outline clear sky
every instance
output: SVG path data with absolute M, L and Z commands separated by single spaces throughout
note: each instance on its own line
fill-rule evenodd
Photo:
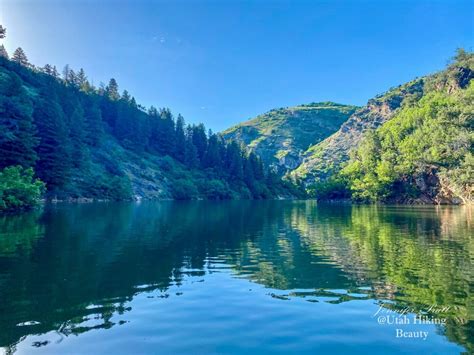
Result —
M 61 68 L 68 63 L 75 69 L 83 67 L 94 83 L 107 82 L 110 77 L 116 78 L 121 88 L 126 88 L 141 104 L 170 107 L 174 113 L 182 113 L 188 122 L 204 122 L 206 126 L 218 131 L 273 108 L 326 100 L 361 105 L 375 95 L 413 78 L 442 69 L 458 46 L 473 51 L 474 33 L 474 1 L 439 0 L 435 1 L 231 1 L 171 0 L 167 1 L 17 0 L 0 0 L 0 21 L 7 29 L 6 48 L 11 53 L 18 45 L 23 47 L 32 63 L 37 65 L 54 64 Z

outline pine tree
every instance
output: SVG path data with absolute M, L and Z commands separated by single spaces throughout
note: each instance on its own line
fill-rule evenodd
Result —
M 204 126 L 202 123 L 196 126 L 193 126 L 193 142 L 196 147 L 197 148 L 199 161 L 202 162 L 202 161 L 207 149 L 207 140 L 206 131 Z
M 113 78 L 111 78 L 109 82 L 109 83 L 105 89 L 105 93 L 108 98 L 113 101 L 118 101 L 120 98 L 119 90 L 118 89 L 118 85 L 115 79 Z
M 52 75 L 53 69 L 51 65 L 49 64 L 47 64 L 40 70 L 44 73 L 48 75 Z
M 174 156 L 176 143 L 175 130 L 175 125 L 173 117 L 170 110 L 165 108 L 160 110 L 160 120 L 161 118 L 160 127 L 161 129 L 159 133 L 159 143 L 161 150 L 162 154 L 172 156 Z
M 227 147 L 226 143 L 222 137 L 223 136 L 218 135 L 217 138 L 220 161 L 221 159 L 220 164 L 222 167 L 226 167 L 227 148 Z
M 86 135 L 85 124 L 84 111 L 81 105 L 76 105 L 70 119 L 70 131 L 71 153 L 72 160 L 74 167 L 79 168 L 83 166 L 86 159 L 87 154 L 87 150 L 85 144 L 85 139 Z
M 22 86 L 21 80 L 14 74 L 6 87 L 6 95 L 0 95 L 0 169 L 12 165 L 20 165 L 26 168 L 34 165 L 37 158 L 35 149 L 38 144 L 38 140 L 35 135 L 36 131 L 32 115 L 33 110 L 32 105 Z
M 8 59 L 9 57 L 8 53 L 3 44 L 1 45 L 0 46 L 0 57 L 2 57 Z
M 176 138 L 175 125 L 173 117 L 169 109 L 163 108 L 158 112 L 153 106 L 148 110 L 150 129 L 150 146 L 151 150 L 164 155 L 175 156 Z
M 51 75 L 52 76 L 57 79 L 59 78 L 59 73 L 55 65 L 54 67 L 53 65 Z
M 176 140 L 175 155 L 176 159 L 182 162 L 184 162 L 185 158 L 186 144 L 185 129 L 185 122 L 183 117 L 179 114 L 176 121 L 176 125 L 175 132 Z
M 63 79 L 66 84 L 67 85 L 75 87 L 79 87 L 78 83 L 78 79 L 76 74 L 73 69 L 70 68 L 69 65 L 66 65 L 63 70 Z
M 62 78 L 67 85 L 71 85 L 73 83 L 75 74 L 68 64 L 63 68 L 62 74 Z
M 148 110 L 147 114 L 148 114 L 150 130 L 149 150 L 153 152 L 158 152 L 160 151 L 159 142 L 159 138 L 158 140 L 160 128 L 159 113 L 157 109 L 153 106 L 151 106 Z
M 122 94 L 121 100 L 125 103 L 130 104 L 131 100 L 131 97 L 128 91 L 126 90 L 124 90 Z
M 134 135 L 134 140 L 138 142 L 138 146 L 140 150 L 145 150 L 149 148 L 150 144 L 151 130 L 151 126 L 149 116 L 146 114 L 144 106 L 142 109 L 138 108 L 137 114 L 137 118 L 139 122 L 139 128 L 138 132 Z
M 232 141 L 227 147 L 226 165 L 230 174 L 235 178 L 241 180 L 243 175 L 242 153 L 240 148 L 236 142 Z
M 133 109 L 128 101 L 124 101 L 122 97 L 117 104 L 117 118 L 114 132 L 118 139 L 123 140 L 128 140 L 128 144 L 130 145 L 132 137 L 137 129 L 137 121 L 135 116 L 136 110 Z
M 185 156 L 185 165 L 193 169 L 199 166 L 199 162 L 197 149 L 193 142 L 192 136 L 193 132 L 192 127 L 188 126 L 187 129 L 186 141 Z
M 0 39 L 2 39 L 6 37 L 6 28 L 4 28 L 1 24 L 0 27 Z
M 77 82 L 81 88 L 82 85 L 85 85 L 87 81 L 87 77 L 83 68 L 80 68 L 80 69 L 77 75 Z
M 59 76 L 56 66 L 53 66 L 49 64 L 47 64 L 42 68 L 40 69 L 42 72 L 55 78 L 56 79 L 60 78 L 59 77 Z
M 152 106 L 147 113 L 125 89 L 120 96 L 116 80 L 111 78 L 107 86 L 103 85 L 97 90 L 90 84 L 83 69 L 76 73 L 67 65 L 63 72 L 64 80 L 60 79 L 56 67 L 46 64 L 40 71 L 57 79 L 24 70 L 10 63 L 5 70 L 19 71 L 22 79 L 0 81 L 0 168 L 9 165 L 35 166 L 38 176 L 47 183 L 48 191 L 54 193 L 81 194 L 94 184 L 90 182 L 91 174 L 85 172 L 88 159 L 94 158 L 94 162 L 102 166 L 97 175 L 120 174 L 120 164 L 115 163 L 110 153 L 117 144 L 139 156 L 145 149 L 152 154 L 168 155 L 192 169 L 205 168 L 197 174 L 191 173 L 203 180 L 208 178 L 213 188 L 208 188 L 203 183 L 203 191 L 216 189 L 220 191 L 216 196 L 231 196 L 231 191 L 242 191 L 242 196 L 248 196 L 245 184 L 255 198 L 269 196 L 268 186 L 282 186 L 278 175 L 265 173 L 261 160 L 253 152 L 247 155 L 244 149 L 235 142 L 227 144 L 221 136 L 207 131 L 203 124 L 186 126 L 183 117 L 179 114 L 176 121 L 168 108 L 158 110 Z M 18 47 L 12 58 L 16 63 L 32 68 L 23 50 Z M 0 46 L 0 56 L 7 56 L 4 46 Z M 25 91 L 22 80 L 34 90 Z M 92 194 L 100 194 L 100 184 Z
M 203 162 L 203 166 L 205 167 L 214 168 L 218 168 L 221 166 L 222 160 L 219 147 L 218 139 L 217 135 L 216 135 L 211 132 L 209 132 L 209 138 L 208 143 L 207 150 L 204 156 Z
M 18 63 L 19 64 L 27 67 L 31 66 L 29 62 L 25 53 L 21 47 L 19 47 L 14 51 L 12 59 L 13 61 Z
M 97 90 L 97 94 L 100 96 L 105 96 L 106 88 L 104 83 L 100 81 L 99 86 Z
M 38 136 L 41 137 L 39 145 L 37 149 L 39 159 L 36 164 L 36 171 L 41 180 L 47 184 L 48 191 L 55 192 L 63 187 L 67 180 L 71 164 L 69 152 L 71 151 L 68 136 L 67 126 L 65 124 L 65 118 L 61 108 L 58 103 L 57 99 L 48 95 L 38 100 L 34 112 L 34 117 L 35 123 L 38 129 Z
M 112 84 L 106 87 L 101 83 L 99 88 L 98 93 L 102 98 L 100 102 L 100 106 L 103 122 L 108 124 L 112 131 L 115 132 L 118 120 L 118 104 L 110 99 L 109 95 L 113 95 L 113 91 L 117 94 L 118 100 L 120 98 L 118 94 L 118 88 L 116 84 L 115 80 L 111 79 Z
M 90 93 L 92 90 L 91 86 L 88 80 L 84 70 L 85 69 L 81 68 L 76 76 L 76 80 L 77 86 L 79 89 L 80 90 L 87 93 Z
M 91 146 L 98 147 L 101 143 L 104 130 L 102 120 L 102 114 L 100 109 L 97 103 L 94 101 L 88 103 L 85 107 L 85 126 L 86 134 L 85 139 L 87 143 Z

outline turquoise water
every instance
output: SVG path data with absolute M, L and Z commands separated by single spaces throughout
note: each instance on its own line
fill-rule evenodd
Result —
M 61 354 L 214 353 L 250 353 L 393 354 L 398 353 L 457 354 L 474 350 L 473 279 L 474 242 L 472 235 L 473 211 L 466 207 L 414 207 L 319 205 L 311 201 L 263 201 L 201 202 L 104 203 L 75 205 L 59 204 L 26 214 L 0 217 L 0 347 L 4 352 Z

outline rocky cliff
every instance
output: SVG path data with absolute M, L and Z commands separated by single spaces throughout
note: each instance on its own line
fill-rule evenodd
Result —
M 356 200 L 411 204 L 470 204 L 474 202 L 474 82 L 474 54 L 460 49 L 450 64 L 443 70 L 392 89 L 368 101 L 367 105 L 353 114 L 334 134 L 309 148 L 303 155 L 303 161 L 289 176 L 302 182 L 316 198 L 331 198 L 335 196 L 351 197 Z
M 275 109 L 240 124 L 221 133 L 224 139 L 237 141 L 244 145 L 250 150 L 259 155 L 265 164 L 271 166 L 279 175 L 283 175 L 289 171 L 296 169 L 302 162 L 302 154 L 311 146 L 321 141 L 338 130 L 343 123 L 356 111 L 357 107 L 355 106 L 337 104 L 332 102 L 321 102 L 287 108 Z
M 366 131 L 376 129 L 391 118 L 406 99 L 411 99 L 423 95 L 423 79 L 417 79 L 401 86 L 391 89 L 382 95 L 368 101 L 367 105 L 354 112 L 342 125 L 339 130 L 321 142 L 316 142 L 306 151 L 302 155 L 302 162 L 290 175 L 303 181 L 306 185 L 313 183 L 317 180 L 324 180 L 332 175 L 339 170 L 342 164 L 348 160 L 350 150 L 357 146 Z

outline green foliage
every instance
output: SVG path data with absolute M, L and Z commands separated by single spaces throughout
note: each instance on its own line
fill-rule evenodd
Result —
M 15 73 L 11 73 L 6 80 L 0 82 L 0 169 L 12 165 L 20 165 L 24 167 L 33 166 L 37 159 L 37 154 L 35 150 L 39 142 L 36 136 L 36 127 L 33 121 L 32 113 L 33 111 L 32 102 L 28 97 L 26 91 L 22 86 L 21 80 Z
M 456 195 L 469 195 L 473 179 L 472 172 L 472 155 L 473 135 L 472 130 L 474 106 L 474 84 L 472 83 L 465 89 L 450 93 L 444 90 L 428 92 L 417 102 L 403 107 L 394 118 L 388 121 L 377 130 L 366 134 L 358 149 L 352 152 L 351 160 L 341 173 L 348 179 L 354 199 L 371 201 L 386 200 L 390 195 L 416 192 L 417 188 L 413 183 L 413 179 L 430 171 L 441 177 L 446 177 L 448 186 L 454 187 Z
M 21 47 L 18 47 L 14 52 L 12 58 L 13 61 L 21 65 L 26 67 L 30 66 L 30 64 L 27 57 L 25 53 Z
M 339 177 L 332 177 L 327 180 L 323 181 L 318 181 L 308 187 L 307 189 L 310 196 L 315 198 L 318 200 L 334 200 L 341 199 L 350 198 L 350 193 L 347 181 Z
M 215 179 L 209 180 L 199 180 L 199 189 L 201 193 L 206 199 L 215 200 L 226 200 L 232 198 L 232 192 L 229 187 L 227 183 L 223 181 Z
M 298 160 L 298 156 L 310 147 L 337 131 L 344 121 L 356 111 L 359 107 L 326 102 L 320 102 L 286 108 L 275 109 L 248 121 L 244 122 L 221 133 L 227 141 L 233 140 L 248 147 L 250 151 L 255 153 L 261 158 L 265 165 L 270 166 L 281 176 L 293 169 Z
M 172 191 L 174 199 L 181 200 L 186 200 L 193 199 L 197 198 L 198 194 L 198 192 L 197 188 L 193 182 L 189 180 L 185 179 L 180 179 L 173 182 Z
M 67 123 L 61 106 L 54 98 L 49 95 L 37 101 L 34 113 L 34 117 L 40 139 L 40 142 L 37 149 L 38 157 L 38 161 L 36 165 L 36 171 L 38 175 L 47 185 L 49 190 L 56 193 L 63 187 L 67 180 L 72 163 L 71 148 L 71 141 L 69 140 Z
M 147 191 L 154 191 L 151 196 L 183 198 L 250 198 L 275 197 L 267 191 L 277 191 L 282 195 L 289 195 L 290 187 L 279 179 L 271 182 L 275 187 L 269 188 L 262 162 L 237 144 L 228 144 L 218 135 L 206 131 L 204 125 L 185 125 L 183 117 L 179 116 L 176 121 L 169 108 L 144 110 L 126 90 L 120 95 L 118 81 L 111 79 L 108 85 L 97 88 L 90 84 L 83 69 L 77 72 L 66 66 L 63 71 L 63 75 L 60 79 L 54 66 L 46 65 L 40 69 L 26 64 L 23 59 L 24 52 L 18 51 L 17 60 L 12 61 L 0 56 L 0 167 L 19 164 L 25 167 L 34 167 L 39 178 L 47 184 L 46 197 L 64 199 L 82 197 L 100 199 L 130 199 L 134 195 L 147 198 Z M 165 162 L 164 157 L 171 159 Z
M 456 54 L 449 65 L 447 69 L 429 77 L 425 86 L 428 91 L 444 89 L 452 90 L 453 87 L 466 88 L 471 80 L 474 76 L 474 56 L 472 52 L 468 52 L 461 48 L 457 50 Z
M 7 59 L 9 58 L 8 52 L 7 51 L 3 44 L 1 45 L 0 46 L 0 57 L 3 57 Z
M 131 193 L 131 188 L 129 180 L 125 177 L 118 176 L 114 176 L 109 180 L 102 180 L 102 185 L 99 185 L 101 189 L 103 189 L 102 193 L 98 194 L 99 198 L 107 199 L 112 200 L 119 200 L 130 199 Z
M 20 166 L 10 166 L 12 167 L 7 167 L 0 171 L 0 211 L 5 211 L 31 208 L 37 204 L 45 189 L 45 184 L 38 179 L 34 179 L 34 172 L 32 168 L 25 169 Z
M 349 158 L 349 151 L 359 144 L 360 140 L 368 130 L 375 129 L 391 118 L 396 111 L 402 106 L 410 102 L 415 102 L 419 100 L 423 94 L 424 90 L 424 78 L 420 78 L 389 89 L 388 91 L 369 100 L 365 107 L 355 112 L 341 127 L 337 132 L 318 143 L 310 147 L 303 155 L 303 160 L 299 167 L 291 173 L 292 177 L 302 179 L 305 184 L 310 184 L 320 180 L 325 180 L 339 173 L 342 168 Z

